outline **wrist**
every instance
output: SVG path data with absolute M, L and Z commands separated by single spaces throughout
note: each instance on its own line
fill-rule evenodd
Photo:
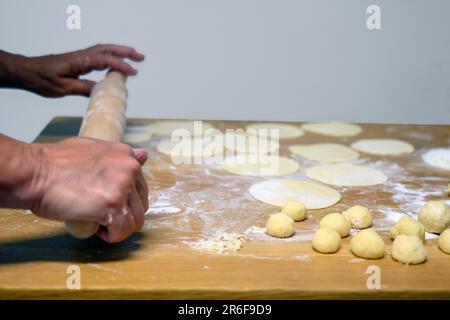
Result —
M 0 86 L 10 88 L 27 88 L 27 78 L 32 72 L 32 64 L 30 58 L 18 54 L 14 54 L 3 51 L 0 51 Z

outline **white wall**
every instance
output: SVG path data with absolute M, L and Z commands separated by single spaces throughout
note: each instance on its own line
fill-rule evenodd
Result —
M 450 1 L 442 0 L 304 0 L 130 0 L 124 1 L 94 0 L 0 0 L 0 49 L 30 55 L 70 51 L 98 43 L 117 43 L 131 45 L 148 55 L 146 62 L 138 66 L 139 76 L 129 81 L 129 117 L 279 120 L 331 120 L 371 122 L 436 123 L 450 124 Z M 0 132 L 31 141 L 54 115 L 82 115 L 87 103 L 87 98 L 45 99 L 22 91 L 0 90 Z M 382 31 L 369 31 L 366 27 L 366 7 L 371 4 L 380 5 L 382 12 Z M 78 4 L 82 11 L 82 31 L 71 31 L 66 28 L 66 9 L 69 4 Z M 94 74 L 98 80 L 102 74 Z

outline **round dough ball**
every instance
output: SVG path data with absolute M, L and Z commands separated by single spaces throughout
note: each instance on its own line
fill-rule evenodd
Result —
M 322 219 L 319 224 L 321 228 L 329 228 L 334 230 L 338 232 L 341 237 L 345 237 L 348 236 L 350 231 L 351 227 L 350 223 L 346 220 L 342 214 L 338 213 L 331 213 L 322 218 Z
M 355 236 L 351 240 L 350 244 L 352 253 L 359 257 L 369 259 L 378 259 L 383 257 L 385 250 L 385 246 L 384 242 L 380 236 L 372 229 L 366 229 L 361 231 Z
M 305 205 L 301 202 L 296 200 L 289 200 L 283 207 L 281 211 L 283 213 L 287 215 L 295 221 L 301 221 L 305 219 L 306 217 L 306 209 Z
M 403 217 L 399 219 L 399 220 L 391 230 L 391 238 L 395 240 L 397 236 L 402 235 L 413 235 L 418 236 L 423 242 L 425 239 L 425 229 L 422 223 L 414 219 L 409 216 L 403 216 Z
M 394 241 L 392 247 L 392 257 L 399 262 L 406 264 L 419 264 L 427 260 L 427 253 L 423 243 L 420 238 L 414 235 L 399 235 Z
M 294 225 L 294 221 L 290 217 L 283 213 L 276 213 L 269 218 L 266 224 L 266 231 L 269 235 L 274 237 L 283 238 L 292 236 L 295 232 Z
M 332 253 L 336 252 L 340 249 L 341 243 L 341 238 L 339 234 L 336 230 L 328 228 L 319 228 L 315 233 L 312 240 L 312 247 L 317 251 L 323 253 Z
M 450 229 L 446 229 L 445 231 L 441 233 L 438 239 L 438 245 L 440 249 L 444 252 L 448 254 L 450 254 Z
M 342 213 L 342 214 L 346 220 L 350 222 L 352 226 L 353 227 L 359 229 L 364 229 L 370 227 L 372 223 L 372 216 L 368 208 L 363 206 L 357 205 L 351 207 Z
M 74 237 L 78 239 L 86 239 L 94 235 L 98 231 L 99 227 L 97 223 L 89 221 L 75 220 L 66 220 L 65 223 L 66 230 Z
M 420 209 L 418 219 L 424 226 L 426 231 L 431 233 L 435 233 L 439 234 L 449 227 L 450 223 L 450 208 L 445 202 L 441 201 L 429 201 Z

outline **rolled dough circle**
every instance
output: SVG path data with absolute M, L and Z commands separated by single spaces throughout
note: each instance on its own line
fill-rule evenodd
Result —
M 298 162 L 288 158 L 276 156 L 248 155 L 244 154 L 228 157 L 224 160 L 223 169 L 234 174 L 250 176 L 277 176 L 290 174 L 298 171 L 300 167 Z
M 333 164 L 329 165 L 324 165 L 314 166 L 306 170 L 306 175 L 310 178 L 314 179 L 327 184 L 339 186 L 370 186 L 384 183 L 387 179 L 387 178 L 382 171 L 363 166 L 347 164 Z
M 355 124 L 347 123 L 306 123 L 301 126 L 302 129 L 306 131 L 322 135 L 337 137 L 345 137 L 357 135 L 362 131 L 361 127 Z
M 249 192 L 255 199 L 268 204 L 280 207 L 284 206 L 289 200 L 296 200 L 302 202 L 307 209 L 318 209 L 330 207 L 340 201 L 341 195 L 339 192 L 331 188 L 318 184 L 304 181 L 294 180 L 275 179 L 260 182 L 252 185 L 249 190 Z
M 429 165 L 438 168 L 446 170 L 450 170 L 450 148 L 436 148 L 438 149 L 433 149 L 428 151 L 424 154 L 422 155 L 422 159 Z
M 206 122 L 201 121 L 202 126 L 201 130 L 199 129 L 198 131 L 194 130 L 194 121 L 188 120 L 161 120 L 149 124 L 149 128 L 152 133 L 160 135 L 166 135 L 171 136 L 174 131 L 178 129 L 182 129 L 187 130 L 194 136 L 199 136 L 203 135 L 206 131 L 210 129 L 215 129 L 212 125 Z
M 392 245 L 392 256 L 395 260 L 405 264 L 419 264 L 427 260 L 427 252 L 424 246 L 422 241 L 419 237 L 412 235 L 399 235 L 394 241 Z
M 346 146 L 341 144 L 329 143 L 317 143 L 319 144 L 301 145 L 294 145 L 289 147 L 289 150 L 294 154 L 299 155 L 307 159 L 324 163 L 332 163 L 349 161 L 357 159 L 359 157 L 359 153 Z
M 274 140 L 268 139 L 267 138 L 253 135 L 240 134 L 236 134 L 228 135 L 227 133 L 225 140 L 225 147 L 229 150 L 235 151 L 238 153 L 244 153 L 271 154 L 275 153 L 279 148 L 279 142 Z
M 268 130 L 267 134 L 270 138 L 270 130 L 275 129 L 279 129 L 279 139 L 290 139 L 299 137 L 304 135 L 304 132 L 298 127 L 294 125 L 290 124 L 283 123 L 261 122 L 263 123 L 258 123 L 247 125 L 245 129 L 264 130 Z M 261 136 L 265 136 L 265 134 L 259 133 L 257 134 Z
M 393 156 L 410 153 L 414 151 L 414 146 L 407 142 L 401 140 L 391 139 L 362 139 L 353 143 L 351 146 L 354 149 L 366 153 L 376 155 L 393 155 Z

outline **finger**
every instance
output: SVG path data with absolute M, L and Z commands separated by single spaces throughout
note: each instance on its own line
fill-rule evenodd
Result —
M 95 81 L 87 80 L 70 79 L 67 83 L 66 86 L 67 94 L 76 95 L 80 95 L 84 96 L 89 97 L 92 89 L 95 85 L 96 83 Z
M 142 172 L 139 172 L 137 177 L 136 180 L 136 189 L 139 196 L 142 202 L 144 210 L 144 214 L 148 209 L 149 205 L 148 200 L 149 195 L 148 190 L 148 186 L 146 181 L 142 174 Z
M 116 243 L 126 239 L 128 237 L 135 231 L 135 226 L 134 217 L 128 205 L 125 205 L 121 210 L 112 215 L 111 222 L 107 225 L 99 229 L 97 233 L 98 236 L 105 241 L 111 243 Z
M 135 231 L 139 231 L 142 229 L 144 222 L 144 216 L 145 212 L 143 204 L 141 199 L 135 186 L 129 196 L 128 203 L 129 207 L 134 218 L 135 227 Z
M 140 166 L 144 165 L 148 158 L 148 152 L 144 149 L 138 148 L 140 149 L 133 149 L 135 159 L 142 165 Z
M 134 48 L 125 46 L 115 45 L 105 45 L 105 46 L 102 51 L 105 53 L 110 53 L 116 56 L 123 58 L 128 58 L 134 61 L 140 62 L 144 60 L 146 57 L 142 54 L 136 51 Z
M 119 71 L 129 76 L 135 75 L 137 74 L 137 70 L 133 68 L 130 64 L 127 63 L 121 58 L 116 57 L 110 54 L 106 54 L 98 53 L 92 58 L 92 62 L 90 66 L 91 70 L 103 70 L 109 68 L 114 70 Z

